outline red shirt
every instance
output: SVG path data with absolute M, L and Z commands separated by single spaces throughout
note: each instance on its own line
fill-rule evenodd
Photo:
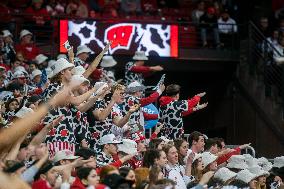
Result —
M 47 181 L 40 179 L 36 181 L 32 184 L 32 189 L 52 189 L 52 188 L 48 183 Z
M 238 147 L 239 148 L 235 148 L 234 151 L 233 151 L 222 156 L 217 159 L 217 164 L 219 165 L 226 162 L 229 158 L 230 159 L 231 156 L 235 155 L 239 155 L 241 151 L 242 150 Z
M 39 53 L 40 55 L 39 49 L 36 45 L 32 43 L 33 44 L 20 44 L 16 45 L 16 51 L 18 52 L 22 52 L 25 59 L 29 60 L 30 61 L 34 59 Z

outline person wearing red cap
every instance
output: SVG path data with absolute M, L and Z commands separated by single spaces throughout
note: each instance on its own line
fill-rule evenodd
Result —
M 209 7 L 204 15 L 200 17 L 201 38 L 203 45 L 203 47 L 206 47 L 208 45 L 207 40 L 207 36 L 208 32 L 212 33 L 214 38 L 214 40 L 216 47 L 220 47 L 220 42 L 218 29 L 217 18 L 215 14 L 215 10 L 213 7 Z

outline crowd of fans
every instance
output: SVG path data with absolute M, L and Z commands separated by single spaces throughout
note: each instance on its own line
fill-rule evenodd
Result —
M 32 40 L 32 32 L 25 30 L 20 31 L 20 43 L 15 45 L 13 41 L 14 36 L 7 30 L 3 30 L 1 38 L 1 63 L 0 67 L 1 89 L 0 93 L 1 105 L 1 116 L 0 149 L 1 155 L 0 188 L 14 188 L 53 189 L 60 188 L 64 189 L 105 188 L 175 188 L 179 189 L 192 188 L 224 188 L 228 187 L 243 188 L 278 188 L 283 187 L 284 156 L 275 158 L 273 164 L 263 157 L 255 158 L 248 154 L 241 155 L 242 150 L 251 145 L 245 144 L 233 149 L 227 148 L 223 139 L 219 138 L 208 138 L 205 134 L 195 131 L 190 134 L 188 139 L 184 140 L 183 117 L 206 108 L 208 102 L 200 102 L 206 93 L 202 92 L 189 99 L 181 100 L 179 96 L 181 89 L 179 85 L 167 83 L 167 87 L 161 79 L 150 96 L 145 96 L 144 78 L 150 74 L 163 71 L 163 67 L 159 65 L 153 66 L 144 65 L 148 58 L 143 51 L 137 51 L 130 62 L 126 63 L 125 70 L 125 77 L 122 81 L 116 79 L 115 70 L 116 60 L 111 56 L 103 55 L 108 51 L 110 44 L 106 45 L 102 52 L 91 62 L 87 62 L 89 56 L 92 51 L 85 45 L 69 49 L 67 54 L 59 54 L 56 60 L 39 53 L 39 50 Z M 145 121 L 159 120 L 155 127 L 154 131 L 149 138 L 145 137 Z M 159 100 L 159 114 L 153 114 L 143 110 L 146 106 Z

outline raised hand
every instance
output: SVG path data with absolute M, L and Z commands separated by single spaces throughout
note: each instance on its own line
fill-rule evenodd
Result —
M 161 91 L 162 93 L 164 91 L 166 87 L 164 86 L 166 85 L 162 84 L 159 86 L 159 88 Z
M 49 130 L 58 125 L 64 118 L 64 116 L 62 115 L 60 116 L 55 119 L 49 124 L 47 126 Z
M 199 103 L 192 109 L 195 111 L 200 110 L 206 107 L 207 107 L 208 103 L 207 101 L 206 103 L 200 104 Z
M 246 144 L 244 144 L 238 147 L 241 149 L 244 149 L 250 146 L 252 144 L 250 143 Z
M 206 95 L 206 92 L 203 92 L 196 95 L 197 96 L 202 97 Z
M 164 124 L 162 123 L 157 123 L 157 125 L 155 131 L 156 134 L 159 134 L 161 130 L 164 126 Z
M 153 71 L 161 71 L 165 69 L 161 66 L 159 64 L 158 66 L 154 66 L 150 67 L 150 70 Z
M 129 113 L 133 113 L 137 111 L 140 107 L 140 105 L 138 104 L 135 105 L 130 107 L 129 112 Z

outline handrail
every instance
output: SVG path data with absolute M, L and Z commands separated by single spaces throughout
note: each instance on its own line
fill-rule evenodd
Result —
M 249 24 L 252 28 L 253 26 L 253 29 L 257 31 L 258 33 L 266 43 L 270 45 L 270 49 L 271 48 L 274 50 L 272 51 L 277 51 L 275 52 L 279 54 L 277 55 L 281 55 L 277 49 L 275 49 L 274 45 L 270 43 L 264 35 L 255 24 L 251 21 L 250 20 Z
M 252 97 L 249 93 L 244 87 L 238 79 L 235 79 L 234 82 L 235 86 L 239 88 L 240 92 L 245 96 L 248 101 L 254 108 L 259 115 L 260 119 L 261 119 L 265 122 L 269 129 L 271 129 L 276 136 L 283 145 L 284 143 L 284 136 L 283 132 L 279 129 L 272 119 L 268 116 L 264 110 L 259 106 L 254 97 Z

